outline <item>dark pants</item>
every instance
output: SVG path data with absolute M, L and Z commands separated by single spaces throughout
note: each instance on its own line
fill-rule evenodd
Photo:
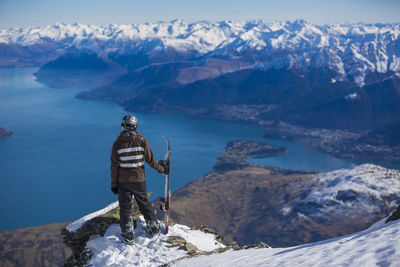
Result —
M 120 210 L 120 224 L 122 233 L 126 233 L 133 232 L 132 204 L 132 197 L 134 197 L 138 206 L 140 211 L 144 217 L 146 221 L 156 221 L 157 219 L 155 215 L 152 207 L 148 200 L 147 193 L 146 182 L 141 182 L 137 183 L 118 183 L 118 195 Z

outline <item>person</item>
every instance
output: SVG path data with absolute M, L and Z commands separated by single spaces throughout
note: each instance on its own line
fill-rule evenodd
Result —
M 134 224 L 132 216 L 132 197 L 134 197 L 141 213 L 145 219 L 148 231 L 152 235 L 160 233 L 160 227 L 152 207 L 148 200 L 144 168 L 144 160 L 150 166 L 160 173 L 168 173 L 168 164 L 163 160 L 157 161 L 155 160 L 151 149 L 146 139 L 138 133 L 137 128 L 138 123 L 136 117 L 132 115 L 127 115 L 123 117 L 121 124 L 122 130 L 113 145 L 111 156 L 111 190 L 114 194 L 118 194 L 119 205 L 120 209 L 120 224 L 122 236 L 125 243 L 132 244 L 134 239 Z

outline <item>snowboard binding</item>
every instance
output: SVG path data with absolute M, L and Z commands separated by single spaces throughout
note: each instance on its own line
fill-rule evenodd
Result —
M 168 211 L 169 205 L 168 201 L 166 201 L 166 200 L 164 197 L 160 197 L 158 201 L 159 207 L 159 209 L 163 212 L 164 212 Z

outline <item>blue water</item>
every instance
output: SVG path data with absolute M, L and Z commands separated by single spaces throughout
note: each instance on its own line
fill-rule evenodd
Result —
M 12 137 L 0 140 L 0 213 L 3 217 L 0 221 L 0 230 L 13 229 L 35 225 L 72 220 L 102 208 L 109 203 L 118 199 L 110 190 L 109 162 L 111 145 L 120 131 L 120 120 L 127 112 L 114 103 L 76 99 L 75 95 L 86 88 L 74 89 L 51 89 L 44 85 L 36 82 L 32 74 L 36 69 L 0 69 L 0 126 L 15 133 Z M 265 139 L 261 137 L 265 131 L 258 127 L 235 123 L 191 119 L 184 116 L 135 113 L 139 122 L 139 130 L 147 139 L 157 159 L 163 158 L 166 149 L 165 136 L 170 139 L 172 152 L 172 191 L 177 189 L 209 172 L 228 141 L 240 139 L 260 141 L 288 148 L 289 153 L 282 156 L 263 159 L 251 159 L 252 163 L 265 164 L 290 169 L 316 169 L 324 171 L 355 166 L 355 163 L 306 149 L 298 143 L 288 141 Z M 147 167 L 146 174 L 148 190 L 153 192 L 153 199 L 163 194 L 164 186 L 164 177 Z

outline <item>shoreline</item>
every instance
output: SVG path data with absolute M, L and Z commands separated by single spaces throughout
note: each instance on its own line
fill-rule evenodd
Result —
M 367 136 L 369 131 L 354 131 L 338 129 L 314 128 L 308 128 L 283 121 L 269 120 L 264 120 L 264 116 L 278 107 L 272 104 L 246 104 L 216 105 L 201 107 L 172 106 L 163 100 L 156 97 L 149 102 L 144 97 L 145 103 L 139 102 L 134 104 L 130 103 L 135 98 L 125 99 L 110 95 L 98 95 L 92 90 L 85 91 L 81 91 L 74 96 L 79 99 L 84 99 L 113 102 L 119 105 L 127 111 L 160 114 L 178 114 L 191 118 L 241 123 L 259 126 L 267 131 L 280 132 L 288 133 L 290 135 L 283 135 L 279 133 L 272 138 L 277 139 L 291 140 L 300 143 L 305 147 L 312 150 L 328 154 L 340 159 L 345 159 L 355 161 L 363 161 L 382 164 L 391 168 L 395 167 L 400 170 L 400 143 L 396 148 L 386 144 L 372 145 L 367 142 L 360 142 L 360 139 Z M 48 85 L 46 82 L 40 82 Z
M 268 121 L 261 119 L 259 111 L 260 105 L 231 105 L 229 109 L 224 106 L 219 108 L 189 109 L 183 107 L 171 108 L 161 107 L 146 110 L 140 107 L 133 109 L 115 101 L 109 100 L 120 105 L 127 111 L 160 114 L 173 114 L 185 116 L 190 118 L 208 120 L 231 122 L 258 126 L 265 130 L 263 137 L 267 138 L 293 141 L 299 143 L 308 149 L 319 152 L 328 154 L 340 159 L 350 160 L 355 162 L 359 161 L 363 161 L 385 166 L 392 168 L 400 169 L 400 145 L 394 147 L 387 145 L 375 145 L 357 142 L 368 134 L 371 130 L 357 131 L 359 132 L 339 129 L 307 128 L 282 121 Z M 101 100 L 95 98 L 92 100 Z M 264 107 L 269 105 L 261 105 Z

